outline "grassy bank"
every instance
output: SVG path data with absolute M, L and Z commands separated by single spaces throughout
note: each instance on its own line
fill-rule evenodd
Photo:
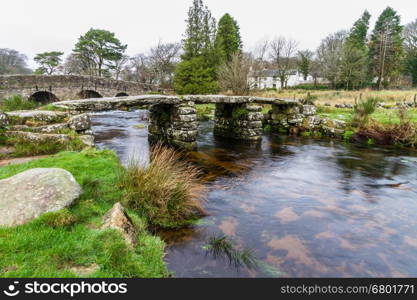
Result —
M 39 167 L 56 167 L 65 169 L 72 173 L 83 189 L 83 193 L 73 206 L 55 213 L 48 213 L 27 224 L 12 228 L 0 228 L 0 277 L 71 277 L 78 276 L 101 277 L 161 277 L 168 276 L 168 271 L 163 261 L 164 251 L 164 243 L 157 237 L 150 235 L 147 231 L 147 222 L 146 217 L 132 210 L 127 211 L 139 230 L 137 247 L 133 249 L 128 248 L 120 234 L 113 230 L 100 230 L 103 215 L 110 209 L 115 202 L 122 200 L 123 190 L 115 187 L 118 183 L 118 177 L 121 167 L 116 155 L 110 151 L 89 150 L 81 152 L 63 152 L 51 157 L 34 161 L 28 163 L 0 168 L 0 179 L 4 179 L 26 170 Z M 85 275 L 80 274 L 79 270 L 90 269 L 94 270 L 91 274 Z
M 206 121 L 214 119 L 215 104 L 199 104 L 195 105 L 197 113 L 197 117 L 199 121 Z
M 353 113 L 353 109 L 343 108 L 338 108 L 323 106 L 318 106 L 318 114 L 323 117 L 327 117 L 332 119 L 336 119 L 350 122 Z M 378 122 L 385 124 L 397 124 L 401 121 L 398 115 L 398 111 L 393 109 L 388 109 L 378 108 L 375 112 L 370 115 L 371 118 Z M 417 122 L 417 109 L 408 109 L 408 113 L 411 121 L 413 122 Z
M 361 99 L 371 98 L 378 98 L 380 102 L 383 102 L 387 104 L 394 104 L 398 102 L 413 102 L 414 98 L 417 93 L 417 90 L 408 90 L 404 91 L 400 90 L 390 90 L 376 91 L 367 89 L 358 91 L 325 90 L 302 90 L 293 89 L 289 90 L 267 91 L 261 91 L 253 92 L 254 96 L 283 98 L 296 99 L 306 99 L 310 94 L 310 99 L 313 100 L 316 105 L 324 105 L 326 102 L 332 105 L 339 104 L 353 104 Z

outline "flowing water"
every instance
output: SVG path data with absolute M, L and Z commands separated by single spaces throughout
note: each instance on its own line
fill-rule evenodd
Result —
M 209 216 L 204 218 L 194 227 L 172 232 L 160 233 L 168 244 L 166 260 L 169 268 L 177 277 L 387 277 L 417 276 L 417 152 L 353 146 L 334 141 L 292 137 L 264 136 L 261 143 L 253 145 L 213 137 L 211 122 L 200 123 L 197 152 L 191 153 L 192 160 L 205 171 L 205 178 L 208 189 L 206 206 Z M 93 128 L 98 146 L 116 151 L 123 162 L 134 153 L 148 159 L 147 129 L 133 128 L 137 123 L 146 124 L 145 111 L 100 113 L 93 116 Z M 260 262 L 257 269 L 235 268 L 222 259 L 215 259 L 207 254 L 204 247 L 209 237 L 219 234 L 230 236 L 240 248 L 252 248 Z

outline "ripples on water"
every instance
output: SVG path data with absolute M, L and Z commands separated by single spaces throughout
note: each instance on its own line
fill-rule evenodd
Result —
M 332 141 L 288 137 L 284 138 L 265 136 L 260 144 L 252 145 L 212 137 L 212 122 L 203 122 L 199 127 L 198 151 L 190 154 L 192 160 L 204 170 L 209 189 L 206 206 L 210 216 L 203 219 L 194 227 L 161 235 L 168 243 L 166 260 L 171 271 L 178 277 L 271 277 L 277 276 L 296 277 L 386 277 L 417 276 L 417 156 L 415 152 L 363 148 Z M 93 118 L 93 128 L 98 147 L 115 150 L 123 162 L 131 155 L 136 154 L 148 159 L 147 129 L 136 129 L 134 125 L 148 123 L 144 120 L 145 111 L 129 112 L 110 112 L 95 114 Z M 232 236 L 238 245 L 255 249 L 256 255 L 262 262 L 256 271 L 244 269 L 237 270 L 220 260 L 215 260 L 205 254 L 203 247 L 210 235 L 220 233 Z

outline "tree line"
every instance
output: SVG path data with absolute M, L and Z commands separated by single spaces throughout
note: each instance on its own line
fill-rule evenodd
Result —
M 298 42 L 293 39 L 280 36 L 272 39 L 264 39 L 248 52 L 244 52 L 238 23 L 228 12 L 217 22 L 202 0 L 194 0 L 189 9 L 185 32 L 181 42 L 167 43 L 160 41 L 146 53 L 142 53 L 129 57 L 125 53 L 127 47 L 110 31 L 92 28 L 78 39 L 71 54 L 63 61 L 64 52 L 56 51 L 46 52 L 37 54 L 34 59 L 40 67 L 33 72 L 40 74 L 76 74 L 106 77 L 157 85 L 165 89 L 173 89 L 180 94 L 216 93 L 220 90 L 231 91 L 235 94 L 247 94 L 251 88 L 248 76 L 267 69 L 274 69 L 282 89 L 287 87 L 288 77 L 297 69 L 306 80 L 310 74 L 316 84 L 320 79 L 328 83 L 331 88 L 352 89 L 371 87 L 378 89 L 403 86 L 409 83 L 417 87 L 417 20 L 403 26 L 399 15 L 393 8 L 387 7 L 378 18 L 372 31 L 369 30 L 371 15 L 366 10 L 349 30 L 342 30 L 326 36 L 315 51 L 298 49 Z M 27 57 L 13 49 L 0 49 L 0 74 L 31 73 L 26 64 Z

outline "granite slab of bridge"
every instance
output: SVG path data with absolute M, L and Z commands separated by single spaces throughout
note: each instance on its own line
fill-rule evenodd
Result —
M 273 111 L 282 113 L 290 111 L 299 112 L 303 105 L 297 100 L 243 96 L 205 95 L 189 95 L 179 96 L 157 95 L 137 95 L 139 96 L 116 97 L 63 101 L 51 103 L 55 106 L 64 109 L 78 112 L 118 110 L 133 107 L 148 105 L 150 113 L 149 118 L 149 138 L 151 142 L 161 141 L 178 147 L 190 149 L 196 147 L 197 130 L 198 124 L 195 104 L 215 104 L 215 118 L 214 135 L 241 140 L 257 141 L 261 139 L 262 133 L 262 120 L 264 116 L 260 104 L 270 104 Z

